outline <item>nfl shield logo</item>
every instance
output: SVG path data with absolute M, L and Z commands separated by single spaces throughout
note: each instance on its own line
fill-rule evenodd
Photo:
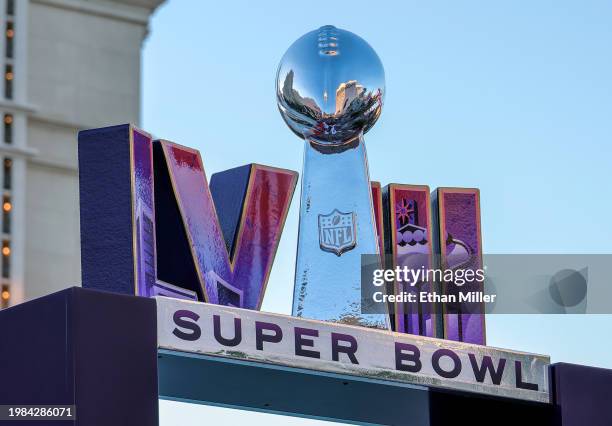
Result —
M 338 256 L 347 251 L 353 249 L 356 245 L 356 221 L 354 212 L 343 213 L 335 209 L 327 215 L 319 215 L 318 220 L 320 247 L 322 250 L 334 253 Z

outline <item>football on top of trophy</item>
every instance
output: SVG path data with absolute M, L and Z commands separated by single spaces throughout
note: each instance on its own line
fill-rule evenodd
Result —
M 371 46 L 363 39 L 351 32 L 328 25 L 303 35 L 291 45 L 281 60 L 277 71 L 276 86 L 277 102 L 281 115 L 291 130 L 299 136 L 317 144 L 332 146 L 350 143 L 368 131 L 378 119 L 382 109 L 385 87 L 384 69 L 379 57 Z

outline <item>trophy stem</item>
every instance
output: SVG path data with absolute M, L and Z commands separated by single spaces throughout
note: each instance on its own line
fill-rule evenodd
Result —
M 308 318 L 384 329 L 388 328 L 387 314 L 361 314 L 361 254 L 378 255 L 379 251 L 373 207 L 365 144 L 362 135 L 349 144 L 331 147 L 313 143 L 306 139 L 302 183 L 298 245 L 293 304 L 293 315 Z

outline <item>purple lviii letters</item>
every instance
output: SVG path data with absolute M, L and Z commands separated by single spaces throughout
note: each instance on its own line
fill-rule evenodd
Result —
M 214 175 L 209 188 L 199 152 L 165 141 L 153 141 L 149 135 L 129 125 L 80 132 L 79 145 L 83 286 L 145 296 L 163 295 L 259 310 L 297 178 L 296 172 L 253 164 Z M 121 270 L 123 274 L 113 273 L 111 269 Z
M 214 174 L 208 184 L 199 152 L 167 141 L 153 141 L 150 135 L 129 124 L 79 132 L 79 147 L 82 274 L 84 287 L 143 296 L 162 295 L 259 310 L 297 179 L 297 172 L 253 164 Z M 399 266 L 452 268 L 463 265 L 462 256 L 472 256 L 480 266 L 481 249 L 479 199 L 477 190 L 440 188 L 434 195 L 434 206 L 432 211 L 428 186 L 391 184 L 381 190 L 380 183 L 372 182 L 373 204 L 380 244 L 392 260 L 387 269 Z M 483 312 L 462 312 L 461 307 L 418 304 L 413 306 L 397 305 L 394 314 L 394 330 L 401 332 L 485 344 Z M 440 253 L 440 265 L 436 264 L 433 253 Z M 435 283 L 421 283 L 421 289 L 429 288 Z M 388 290 L 396 293 L 406 289 L 397 287 Z
M 479 193 L 477 189 L 465 188 L 440 188 L 433 192 L 433 202 L 430 202 L 430 191 L 428 186 L 417 185 L 391 184 L 381 189 L 379 182 L 372 182 L 372 196 L 380 244 L 386 256 L 385 268 L 390 269 L 407 266 L 412 269 L 426 268 L 455 269 L 476 269 L 482 267 L 482 244 L 480 220 Z M 485 345 L 484 307 L 473 303 L 462 304 L 410 303 L 394 303 L 393 329 L 398 332 L 434 337 Z M 391 290 L 396 294 L 403 292 L 435 291 L 450 295 L 455 289 L 453 285 L 430 282 L 422 282 L 413 287 L 397 282 Z M 482 284 L 473 284 L 468 290 L 482 290 Z
M 440 268 L 445 269 L 466 269 L 474 270 L 482 268 L 482 240 L 481 235 L 479 190 L 472 188 L 438 188 L 434 195 L 434 204 L 437 208 L 438 224 L 435 253 L 440 253 Z M 484 304 L 466 303 L 444 304 L 442 314 L 444 318 L 443 337 L 447 339 L 480 344 L 485 344 L 485 325 Z M 483 283 L 473 282 L 465 284 L 464 291 L 483 291 Z M 443 286 L 442 291 L 451 294 L 458 289 L 455 285 Z

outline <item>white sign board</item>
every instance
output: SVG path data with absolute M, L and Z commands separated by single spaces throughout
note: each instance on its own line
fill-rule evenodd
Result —
M 367 378 L 394 381 L 422 386 L 444 388 L 549 403 L 548 365 L 550 357 L 483 346 L 312 320 L 204 303 L 157 297 L 158 344 L 160 348 L 327 372 L 353 375 Z

